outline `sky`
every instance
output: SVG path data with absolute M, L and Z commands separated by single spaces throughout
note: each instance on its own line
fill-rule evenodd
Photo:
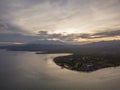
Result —
M 58 40 L 63 42 L 82 43 L 94 42 L 98 41 L 119 40 L 120 38 L 120 9 L 119 11 L 120 5 L 120 0 L 0 0 L 0 44 L 7 43 L 16 43 L 16 44 L 29 42 L 39 40 Z

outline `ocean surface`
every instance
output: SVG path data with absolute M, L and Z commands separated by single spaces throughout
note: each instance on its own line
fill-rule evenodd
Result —
M 53 60 L 54 57 L 67 55 L 69 54 L 35 54 L 35 52 L 21 52 L 0 50 L 0 90 L 120 90 L 120 67 L 116 67 L 103 69 L 89 73 L 79 72 L 63 69 L 55 64 Z

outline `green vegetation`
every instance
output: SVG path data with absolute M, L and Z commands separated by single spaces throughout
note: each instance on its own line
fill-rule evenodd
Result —
M 68 55 L 70 56 L 66 56 L 58 57 L 54 58 L 54 61 L 55 63 L 63 68 L 66 68 L 72 70 L 87 72 L 89 72 L 105 68 L 110 67 L 115 67 L 120 65 L 120 56 L 117 55 L 117 58 L 114 54 L 114 56 L 110 55 Z

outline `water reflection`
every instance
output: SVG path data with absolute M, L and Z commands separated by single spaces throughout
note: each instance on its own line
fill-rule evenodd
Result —
M 120 80 L 120 69 L 119 67 L 115 68 L 108 68 L 103 70 L 99 70 L 95 72 L 89 73 L 76 72 L 65 69 L 62 69 L 53 62 L 53 58 L 60 56 L 64 56 L 64 54 L 36 54 L 33 52 L 12 52 L 0 51 L 0 90 L 114 90 L 112 89 L 119 90 L 120 88 L 120 84 L 119 86 Z

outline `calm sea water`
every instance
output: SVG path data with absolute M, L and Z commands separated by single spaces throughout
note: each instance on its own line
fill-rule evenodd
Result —
M 0 90 L 120 90 L 120 67 L 114 68 L 108 68 L 96 71 L 91 73 L 87 73 L 71 71 L 66 69 L 62 69 L 53 62 L 53 58 L 58 56 L 62 56 L 66 54 L 36 54 L 33 52 L 20 52 L 4 51 L 0 51 Z

